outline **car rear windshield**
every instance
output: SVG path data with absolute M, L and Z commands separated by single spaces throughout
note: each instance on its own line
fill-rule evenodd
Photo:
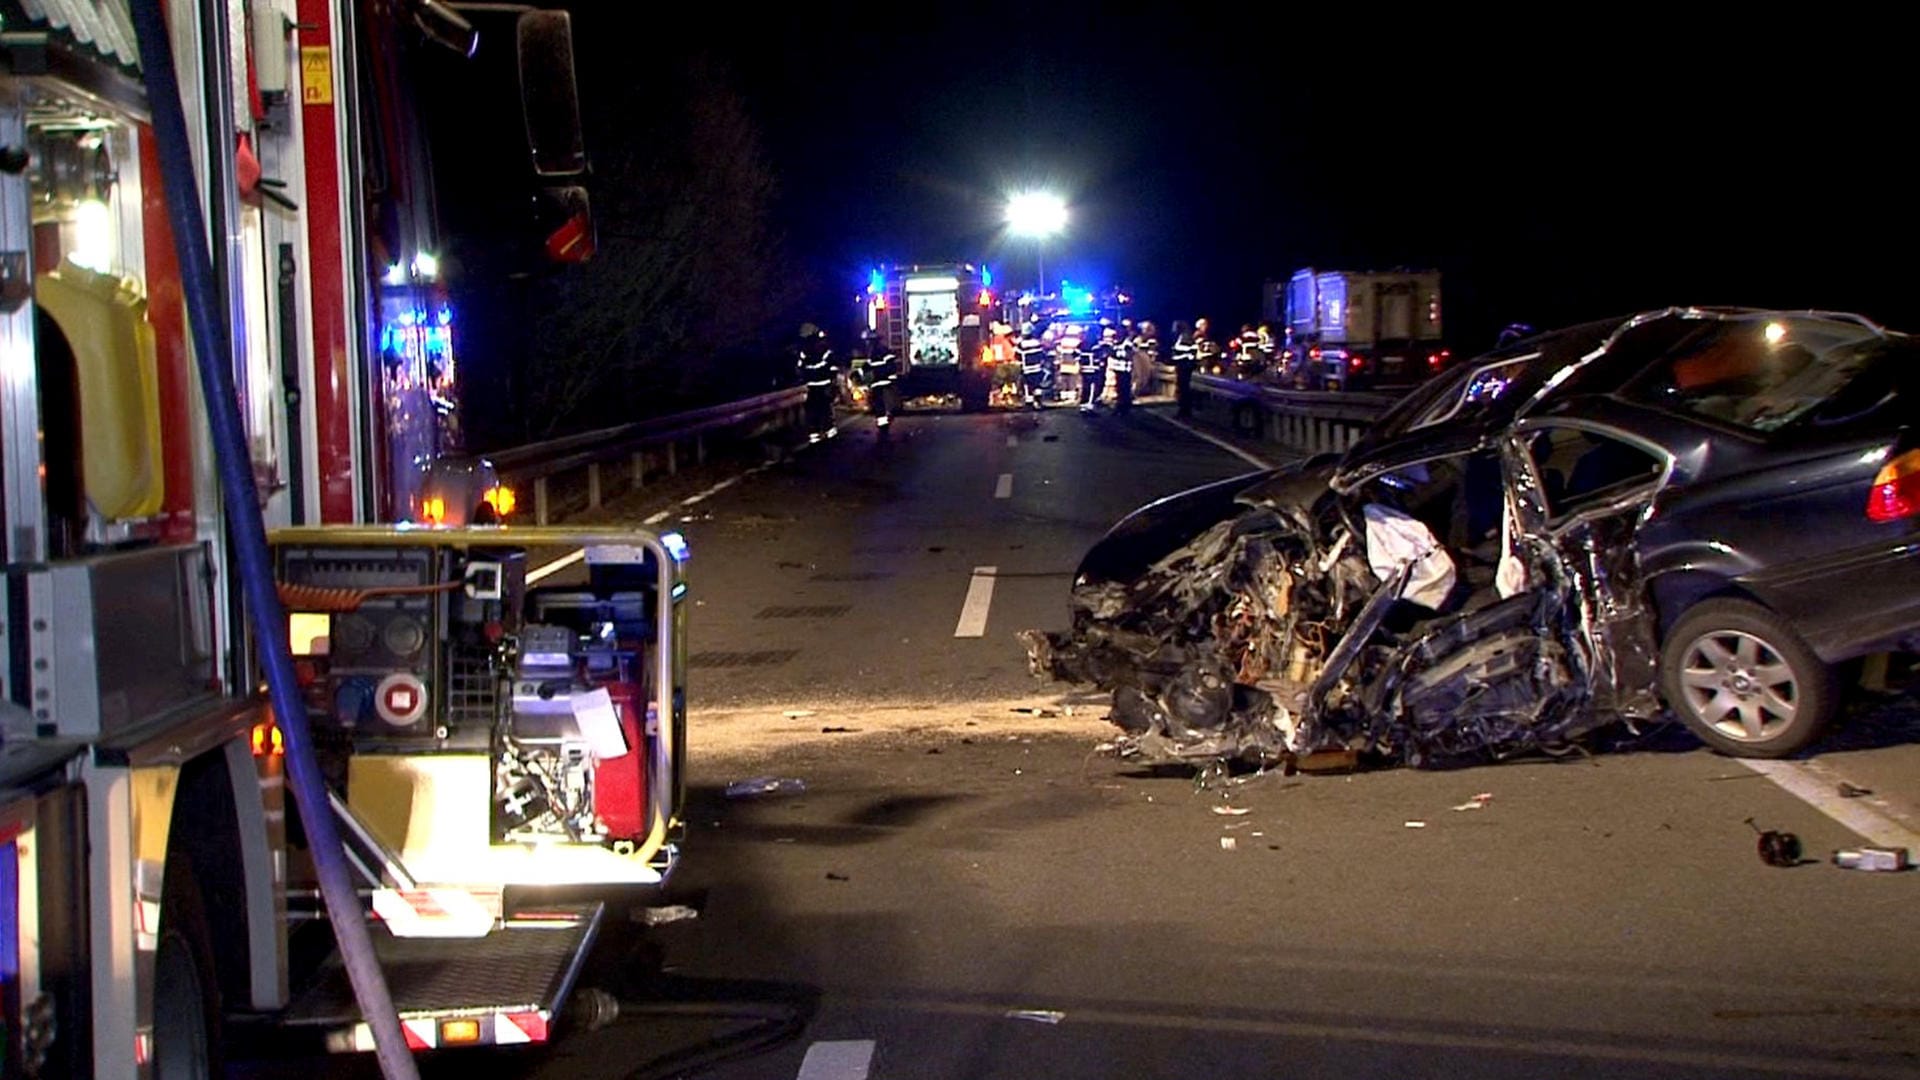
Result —
M 1762 317 L 1747 319 L 1704 321 L 1679 339 L 1622 392 L 1626 399 L 1686 413 L 1759 433 L 1772 433 L 1806 418 L 1816 420 L 1837 408 L 1850 413 L 1873 402 L 1854 403 L 1856 386 L 1875 399 L 1893 391 L 1883 378 L 1890 358 L 1899 357 L 1899 367 L 1912 367 L 1916 349 L 1911 340 L 1856 323 L 1813 318 Z
M 1577 362 L 1608 339 L 1624 320 L 1608 319 L 1549 333 L 1475 360 L 1456 371 L 1428 383 L 1405 398 L 1374 424 L 1371 435 L 1382 440 L 1434 425 L 1451 422 L 1497 422 L 1513 413 L 1539 390 L 1549 377 Z

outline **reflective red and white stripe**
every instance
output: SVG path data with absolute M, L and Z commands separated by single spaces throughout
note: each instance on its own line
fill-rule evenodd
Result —
M 478 1024 L 478 1038 L 447 1045 L 526 1045 L 548 1041 L 550 1032 L 549 1017 L 544 1011 L 501 1011 L 488 1014 L 441 1017 L 402 1017 L 402 1027 L 409 1049 L 415 1051 L 438 1049 L 442 1044 L 439 1027 L 446 1021 L 470 1021 Z M 329 1040 L 330 1047 L 337 1051 L 372 1052 L 375 1047 L 371 1026 L 363 1022 L 353 1027 L 351 1042 Z
M 410 890 L 380 889 L 373 894 L 373 911 L 394 936 L 405 938 L 439 937 L 444 938 L 484 937 L 493 930 L 501 915 L 501 893 L 496 890 L 475 890 L 447 887 L 430 887 Z

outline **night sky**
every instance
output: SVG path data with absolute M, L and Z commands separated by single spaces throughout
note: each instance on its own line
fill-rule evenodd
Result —
M 811 274 L 815 305 L 846 307 L 872 262 L 987 260 L 1005 285 L 1033 284 L 1032 244 L 1001 235 L 1002 199 L 1020 186 L 1049 186 L 1071 201 L 1072 225 L 1045 253 L 1049 281 L 1132 285 L 1142 313 L 1166 319 L 1202 314 L 1231 325 L 1257 317 L 1261 281 L 1306 265 L 1351 269 L 1434 265 L 1445 271 L 1451 343 L 1474 352 L 1511 320 L 1547 326 L 1671 302 L 1855 309 L 1904 329 L 1920 327 L 1911 263 L 1920 232 L 1916 203 L 1914 49 L 1903 27 L 1847 22 L 1748 17 L 1732 25 L 1616 12 L 1581 24 L 1555 7 L 1530 20 L 1460 22 L 1452 5 L 1421 22 L 1388 6 L 1342 5 L 1295 22 L 1304 6 L 1277 6 L 1273 14 L 1100 15 L 1098 7 L 869 4 L 740 11 L 653 47 L 710 51 L 725 59 L 760 125 L 781 184 L 779 222 L 793 253 Z

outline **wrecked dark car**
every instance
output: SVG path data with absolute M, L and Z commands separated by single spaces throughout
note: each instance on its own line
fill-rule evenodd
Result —
M 1073 586 L 1071 631 L 1022 634 L 1035 674 L 1109 690 L 1124 753 L 1156 761 L 1283 763 L 1325 750 L 1426 765 L 1564 750 L 1599 728 L 1674 714 L 1717 750 L 1745 756 L 1785 756 L 1813 740 L 1837 709 L 1835 665 L 1866 654 L 1920 647 L 1920 391 L 1920 343 L 1851 315 L 1690 307 L 1609 319 L 1537 336 L 1476 359 L 1397 402 L 1349 452 L 1207 486 L 1147 505 L 1116 526 L 1085 558 Z

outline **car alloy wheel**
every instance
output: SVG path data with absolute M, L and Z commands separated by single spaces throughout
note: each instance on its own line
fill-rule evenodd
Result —
M 1688 645 L 1680 677 L 1690 711 L 1727 738 L 1742 741 L 1762 741 L 1775 738 L 1791 726 L 1799 710 L 1800 690 L 1792 668 L 1777 651 L 1759 637 L 1738 630 L 1708 633 Z

